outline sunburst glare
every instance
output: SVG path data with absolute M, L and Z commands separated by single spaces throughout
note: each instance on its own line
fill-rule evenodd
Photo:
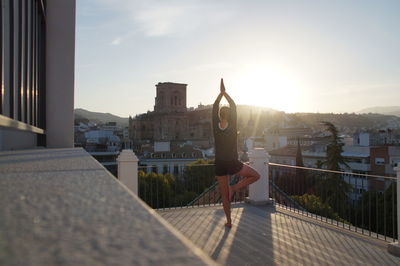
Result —
M 284 111 L 289 112 L 294 112 L 298 107 L 298 99 L 301 93 L 301 88 L 293 74 L 280 69 L 267 66 L 257 65 L 247 66 L 242 69 L 234 76 L 238 77 L 232 81 L 232 93 L 236 96 L 239 103 L 245 104 L 262 106 Z

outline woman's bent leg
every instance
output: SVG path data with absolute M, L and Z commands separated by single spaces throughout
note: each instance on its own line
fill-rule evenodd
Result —
M 229 176 L 216 176 L 216 178 L 219 184 L 220 192 L 222 200 L 223 207 L 226 217 L 227 221 L 226 226 L 231 227 L 231 213 L 230 206 L 229 193 L 229 189 L 228 182 Z
M 244 164 L 242 168 L 237 174 L 240 176 L 244 177 L 238 183 L 234 185 L 230 188 L 233 192 L 238 191 L 242 188 L 251 184 L 255 182 L 260 178 L 260 174 L 253 168 L 245 164 Z

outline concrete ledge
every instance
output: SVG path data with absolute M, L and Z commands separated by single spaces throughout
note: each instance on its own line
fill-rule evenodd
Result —
M 195 246 L 132 193 L 100 164 L 82 149 L 39 149 L 0 153 L 0 265 L 172 265 L 205 265 L 216 264 L 206 254 Z
M 268 200 L 257 201 L 249 199 L 247 196 L 245 199 L 245 203 L 246 203 L 257 206 L 266 205 L 272 205 L 273 203 L 273 199 L 271 198 Z
M 388 252 L 395 256 L 400 257 L 400 244 L 399 242 L 395 242 L 393 243 L 389 243 L 387 247 Z

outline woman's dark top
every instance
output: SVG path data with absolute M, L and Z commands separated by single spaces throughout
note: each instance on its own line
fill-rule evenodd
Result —
M 219 118 L 218 114 L 219 110 L 219 105 L 222 95 L 220 95 L 216 100 L 213 106 L 212 118 L 214 138 L 215 142 L 215 161 L 238 161 L 237 142 L 237 115 L 236 106 L 233 100 L 228 96 L 226 97 L 229 103 L 230 107 L 230 118 L 228 122 L 228 127 L 223 130 L 220 129 L 218 124 L 219 122 Z

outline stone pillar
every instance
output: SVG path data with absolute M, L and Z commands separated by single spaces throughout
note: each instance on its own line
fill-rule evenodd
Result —
M 397 227 L 398 237 L 397 242 L 392 243 L 388 244 L 388 252 L 396 256 L 400 257 L 400 236 L 399 238 L 400 232 L 399 234 L 400 230 L 400 166 L 394 168 L 397 174 L 396 186 L 397 188 Z
M 118 167 L 118 179 L 125 185 L 133 192 L 138 195 L 138 159 L 131 149 L 130 150 L 124 149 L 120 154 L 117 159 Z
M 248 203 L 256 205 L 270 204 L 271 202 L 269 195 L 269 174 L 268 165 L 270 156 L 265 150 L 264 148 L 255 148 L 249 151 L 249 158 L 250 166 L 256 169 L 260 175 L 260 179 L 255 182 L 249 186 L 249 197 L 244 200 Z

